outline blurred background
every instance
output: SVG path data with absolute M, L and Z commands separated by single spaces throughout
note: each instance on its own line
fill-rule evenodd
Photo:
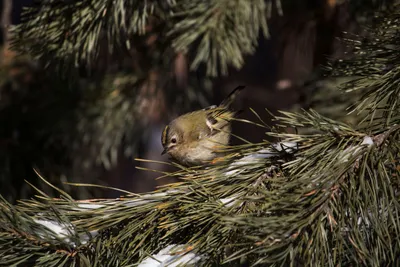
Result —
M 138 36 L 125 36 L 122 43 L 129 39 L 131 45 L 113 49 L 103 40 L 107 36 L 99 34 L 97 56 L 92 64 L 77 67 L 64 57 L 55 65 L 49 60 L 38 59 L 33 52 L 40 47 L 39 39 L 50 36 L 59 29 L 47 29 L 41 20 L 35 24 L 32 14 L 28 21 L 22 19 L 22 7 L 40 7 L 45 1 L 21 0 L 2 0 L 1 11 L 0 140 L 0 194 L 12 203 L 18 199 L 31 197 L 35 192 L 25 180 L 52 194 L 57 195 L 41 183 L 32 168 L 36 168 L 47 180 L 79 199 L 95 197 L 118 197 L 120 193 L 108 190 L 68 186 L 64 182 L 101 184 L 136 192 L 145 192 L 172 181 L 167 179 L 155 179 L 160 175 L 155 172 L 137 170 L 136 166 L 163 171 L 168 171 L 166 165 L 134 161 L 136 157 L 167 162 L 167 157 L 161 156 L 161 133 L 165 125 L 177 115 L 213 104 L 217 104 L 237 85 L 247 86 L 235 104 L 236 108 L 244 110 L 240 118 L 258 120 L 249 109 L 254 109 L 265 122 L 272 123 L 267 111 L 288 110 L 294 111 L 303 108 L 313 108 L 334 119 L 342 119 L 346 107 L 353 101 L 348 96 L 345 100 L 336 87 L 342 80 L 327 77 L 325 68 L 329 60 L 351 56 L 351 52 L 339 40 L 345 31 L 361 35 L 368 34 L 362 26 L 372 21 L 374 12 L 391 1 L 304 0 L 300 1 L 265 1 L 273 5 L 268 21 L 269 36 L 260 34 L 253 53 L 246 54 L 240 67 L 229 67 L 226 73 L 209 73 L 207 64 L 200 65 L 196 69 L 190 68 L 197 50 L 186 51 L 171 46 L 164 29 L 165 25 L 158 17 L 148 17 L 145 34 Z M 234 133 L 252 142 L 262 141 L 265 137 L 265 129 L 237 122 L 234 126 Z M 10 26 L 26 23 L 27 27 L 21 27 L 16 38 L 20 47 L 26 47 L 27 54 L 19 54 L 10 50 Z M 51 1 L 55 11 L 72 1 Z M 37 34 L 34 40 L 30 33 L 39 31 L 41 26 L 45 35 Z M 59 56 L 48 47 L 42 48 L 49 51 L 47 57 Z M 358 118 L 346 117 L 347 122 L 351 123 Z M 242 141 L 233 139 L 236 145 Z

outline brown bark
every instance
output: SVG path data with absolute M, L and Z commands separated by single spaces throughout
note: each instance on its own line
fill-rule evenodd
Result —
M 3 44 L 2 55 L 0 58 L 0 64 L 2 65 L 8 63 L 10 60 L 14 55 L 9 49 L 9 39 L 10 35 L 9 31 L 9 27 L 11 24 L 12 1 L 13 0 L 3 0 L 2 6 L 1 23 L 1 27 L 3 35 Z

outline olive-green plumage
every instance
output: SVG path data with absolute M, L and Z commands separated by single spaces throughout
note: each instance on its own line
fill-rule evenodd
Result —
M 207 108 L 182 115 L 175 119 L 168 125 L 165 128 L 162 134 L 162 144 L 164 148 L 162 154 L 167 153 L 173 158 L 185 165 L 200 165 L 212 160 L 218 156 L 222 146 L 228 145 L 231 133 L 231 121 L 237 113 L 231 109 L 231 105 L 237 95 L 245 86 L 239 86 L 233 90 L 227 98 L 221 102 L 220 106 L 211 106 Z

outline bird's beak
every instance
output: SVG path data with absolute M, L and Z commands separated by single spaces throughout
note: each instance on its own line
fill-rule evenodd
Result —
M 162 151 L 161 155 L 163 155 L 167 153 L 168 152 L 168 148 L 166 148 Z

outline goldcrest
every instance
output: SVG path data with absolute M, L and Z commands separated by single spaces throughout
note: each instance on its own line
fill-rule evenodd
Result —
M 161 141 L 164 149 L 162 155 L 166 153 L 182 164 L 189 166 L 204 164 L 211 161 L 220 155 L 221 148 L 229 144 L 231 132 L 231 122 L 237 113 L 231 109 L 231 105 L 234 100 L 240 91 L 246 87 L 238 86 L 223 100 L 219 106 L 214 105 L 209 107 L 182 115 L 170 122 L 163 130 Z

